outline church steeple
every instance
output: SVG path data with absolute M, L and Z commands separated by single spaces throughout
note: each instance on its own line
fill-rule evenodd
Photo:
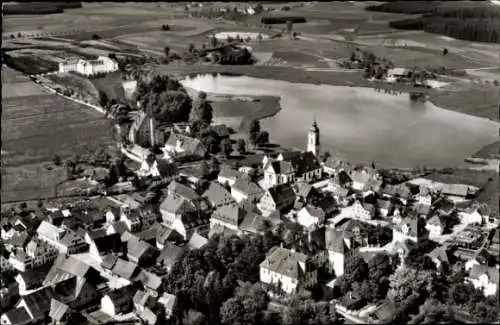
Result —
M 315 117 L 314 120 L 308 134 L 308 140 L 307 151 L 312 152 L 315 156 L 319 156 L 320 146 L 320 131 L 316 121 Z

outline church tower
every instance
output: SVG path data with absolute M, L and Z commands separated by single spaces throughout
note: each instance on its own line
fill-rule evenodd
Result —
M 318 156 L 320 151 L 320 131 L 316 122 L 316 120 L 315 119 L 309 131 L 308 136 L 308 140 L 307 151 L 311 152 L 316 156 Z

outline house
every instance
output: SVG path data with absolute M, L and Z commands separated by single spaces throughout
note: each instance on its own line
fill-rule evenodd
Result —
M 102 256 L 107 254 L 121 251 L 121 246 L 120 235 L 116 233 L 111 234 L 107 234 L 106 229 L 99 229 L 85 232 L 85 240 L 89 246 L 89 252 L 95 257 L 100 260 Z
M 325 218 L 326 214 L 321 208 L 311 205 L 307 205 L 298 212 L 297 217 L 297 222 L 304 227 L 309 230 L 314 230 L 323 227 L 325 222 Z
M 295 175 L 296 179 L 309 183 L 321 178 L 322 174 L 322 168 L 315 154 L 310 151 L 306 151 L 294 156 L 290 158 L 290 162 L 291 162 L 295 171 Z
M 426 255 L 429 256 L 436 266 L 436 268 L 439 272 L 443 272 L 443 270 L 447 268 L 450 264 L 450 262 L 447 247 L 443 246 L 438 246 Z
M 88 245 L 83 238 L 74 231 L 70 229 L 59 228 L 51 224 L 46 221 L 42 221 L 40 225 L 37 230 L 38 238 L 45 241 L 53 246 L 58 249 L 60 253 L 65 254 L 74 254 L 86 251 L 88 249 Z
M 175 220 L 182 218 L 184 215 L 196 212 L 196 207 L 192 203 L 178 195 L 168 195 L 163 201 L 160 206 L 160 212 L 162 216 L 163 222 L 168 225 L 173 224 Z
M 262 188 L 245 177 L 239 177 L 231 187 L 231 194 L 238 203 L 244 200 L 248 200 L 252 202 L 257 202 L 264 195 L 264 191 Z
M 25 308 L 27 312 L 31 319 L 35 321 L 39 321 L 45 318 L 48 314 L 50 310 L 50 300 L 53 295 L 51 288 L 43 288 L 27 295 L 23 296 L 16 305 L 15 308 Z
M 454 202 L 458 202 L 463 201 L 465 200 L 469 192 L 469 186 L 468 186 L 464 184 L 442 184 L 441 190 L 441 194 L 445 196 Z
M 121 237 L 122 242 L 125 242 L 127 255 L 128 260 L 142 267 L 154 265 L 159 252 L 156 247 L 151 245 L 137 237 L 126 232 Z
M 269 188 L 278 185 L 282 184 L 286 184 L 294 182 L 295 178 L 295 171 L 291 162 L 289 161 L 268 161 L 266 165 L 263 167 L 264 173 L 264 180 L 263 184 L 265 188 Z
M 154 273 L 150 271 L 143 269 L 142 269 L 136 278 L 136 280 L 140 281 L 146 289 L 151 290 L 156 293 L 163 290 L 162 289 L 163 280 L 161 277 Z
M 120 221 L 124 222 L 127 227 L 128 230 L 132 232 L 136 232 L 140 231 L 142 223 L 141 222 L 141 213 L 139 209 L 135 209 L 123 208 L 121 212 L 120 219 Z
M 134 277 L 138 274 L 139 270 L 137 265 L 136 264 L 129 261 L 123 260 L 125 259 L 118 258 L 115 263 L 112 269 L 111 268 L 111 273 L 128 281 L 131 281 L 133 277 Z
M 187 200 L 193 204 L 194 205 L 201 200 L 201 197 L 196 191 L 189 187 L 183 184 L 176 181 L 173 181 L 168 185 L 167 190 L 167 194 L 170 195 L 176 195 L 181 197 Z
M 425 226 L 419 217 L 403 217 L 400 222 L 396 223 L 393 228 L 393 242 L 401 241 L 402 242 L 409 240 L 414 243 L 418 245 L 426 242 L 429 235 L 429 231 L 425 227 Z
M 58 251 L 55 247 L 51 245 L 46 242 L 36 238 L 34 238 L 26 245 L 26 249 L 18 248 L 11 253 L 9 257 L 9 263 L 16 269 L 22 272 L 44 264 L 53 262 L 57 257 Z
M 402 68 L 398 67 L 399 68 L 393 68 L 388 70 L 386 79 L 387 81 L 392 83 L 397 82 L 404 82 L 408 81 L 411 75 L 411 71 L 410 70 L 406 68 Z
M 260 269 L 260 282 L 273 286 L 277 286 L 287 294 L 291 294 L 297 291 L 298 287 L 303 285 L 307 287 L 317 284 L 317 270 L 315 270 L 309 262 L 307 255 L 300 253 L 281 247 L 276 246 L 271 249 L 263 262 L 259 265 Z
M 191 237 L 187 244 L 186 243 L 187 248 L 192 249 L 190 250 L 197 249 L 198 249 L 202 247 L 206 244 L 208 243 L 208 239 L 195 232 Z
M 323 171 L 327 174 L 331 176 L 336 175 L 341 171 L 345 171 L 349 174 L 351 170 L 351 166 L 349 163 L 339 159 L 332 157 L 328 157 L 326 161 L 322 164 L 323 168 Z
M 407 186 L 403 185 L 386 185 L 382 190 L 381 192 L 382 196 L 387 198 L 389 199 L 393 198 L 398 199 L 401 203 L 407 205 L 408 201 L 412 196 L 411 191 Z
M 46 264 L 25 271 L 20 273 L 15 276 L 15 279 L 18 285 L 19 293 L 23 295 L 30 291 L 38 288 L 42 286 L 44 280 L 48 273 L 51 266 L 50 264 Z
M 133 306 L 132 300 L 137 290 L 132 286 L 126 286 L 107 293 L 101 300 L 101 310 L 105 313 L 111 316 L 116 316 L 120 314 L 125 314 L 131 311 Z
M 206 156 L 207 150 L 200 140 L 180 133 L 172 132 L 170 136 L 162 149 L 164 153 L 163 158 L 170 161 L 174 160 L 183 159 L 200 159 Z
M 258 207 L 262 212 L 264 216 L 268 216 L 275 211 L 282 213 L 292 208 L 294 204 L 296 198 L 294 190 L 290 184 L 283 184 L 276 186 L 272 187 L 267 190 L 258 203 Z
M 223 185 L 227 184 L 231 186 L 235 183 L 238 178 L 243 177 L 245 176 L 243 174 L 238 171 L 225 164 L 224 164 L 220 166 L 220 171 L 218 175 L 217 181 L 221 184 Z
M 330 269 L 332 269 L 335 275 L 338 277 L 344 274 L 345 270 L 345 266 L 348 262 L 355 254 L 357 252 L 357 248 L 350 239 L 344 237 L 344 232 L 340 230 L 328 228 L 325 232 L 325 241 L 326 247 L 328 254 L 328 260 Z
M 269 216 L 265 217 L 260 214 L 258 210 L 254 207 L 253 209 L 246 210 L 245 216 L 239 227 L 240 232 L 244 234 L 259 234 L 263 235 L 265 230 L 269 227 L 269 228 L 273 228 L 277 225 L 283 223 L 279 216 Z
M 60 282 L 67 280 L 74 277 L 83 278 L 87 280 L 91 285 L 96 286 L 102 283 L 103 279 L 100 275 L 99 271 L 93 267 L 70 255 L 69 256 L 63 255 L 59 255 L 58 257 L 43 280 L 43 286 L 53 286 Z
M 360 170 L 352 170 L 349 176 L 352 181 L 352 185 L 351 186 L 353 190 L 360 191 L 365 191 L 370 189 L 370 180 L 378 178 L 376 177 L 378 176 L 374 173 L 364 170 L 358 171 Z
M 212 181 L 210 184 L 208 189 L 204 192 L 202 196 L 209 202 L 212 208 L 218 208 L 222 206 L 236 203 L 236 201 L 228 190 L 217 182 Z
M 143 162 L 150 161 L 151 161 L 153 153 L 148 149 L 143 147 L 136 144 L 131 144 L 126 146 L 126 147 L 122 145 L 121 150 L 121 151 L 125 156 L 139 164 L 142 167 Z
M 159 168 L 158 169 L 158 164 L 154 156 L 151 155 L 141 162 L 141 166 L 137 172 L 138 177 L 161 177 L 161 174 Z
M 419 189 L 419 193 L 417 193 L 414 197 L 415 200 L 417 204 L 421 204 L 427 206 L 427 205 L 430 206 L 432 205 L 432 196 L 428 188 L 424 187 L 420 187 Z
M 132 300 L 133 306 L 134 304 L 134 309 L 140 313 L 141 313 L 146 309 L 154 309 L 154 308 L 156 304 L 156 298 L 151 291 L 148 291 L 138 290 L 135 294 Z
M 246 213 L 245 210 L 235 203 L 234 204 L 222 206 L 215 210 L 212 215 L 210 219 L 210 228 L 212 229 L 218 226 L 236 231 L 237 231 L 239 226 L 243 219 Z
M 19 298 L 20 291 L 20 287 L 17 281 L 17 275 L 15 279 L 10 273 L 4 272 L 0 273 L 0 310 L 7 310 L 15 304 Z
M 32 320 L 28 312 L 25 307 L 22 307 L 18 308 L 12 309 L 2 314 L 0 318 L 0 323 L 3 325 L 22 325 L 29 324 L 33 321 Z
M 83 277 L 74 276 L 64 281 L 62 281 L 54 285 L 53 288 L 54 297 L 61 302 L 67 304 L 71 308 L 79 308 L 86 305 L 90 303 L 98 298 L 98 294 L 96 289 Z
M 62 324 L 67 322 L 68 321 L 71 314 L 71 310 L 69 306 L 68 305 L 63 303 L 56 299 L 52 298 L 50 302 L 50 307 L 49 316 L 55 324 Z
M 351 209 L 352 215 L 356 218 L 367 220 L 371 220 L 375 215 L 376 211 L 375 207 L 371 204 L 363 203 L 362 204 L 360 200 L 356 200 L 354 204 L 350 207 Z
M 490 296 L 495 295 L 498 289 L 499 281 L 499 265 L 493 266 L 488 266 L 480 264 L 475 264 L 470 268 L 468 280 L 473 284 L 476 289 L 482 290 L 485 296 Z
M 156 232 L 156 247 L 161 251 L 164 247 L 166 245 L 170 242 L 177 243 L 184 241 L 184 237 L 178 232 L 174 229 L 171 228 L 164 225 L 160 225 Z
M 90 60 L 78 59 L 72 58 L 59 63 L 59 73 L 76 72 L 86 76 L 90 76 L 98 74 L 105 73 L 113 72 L 118 70 L 118 63 L 112 59 L 108 57 L 104 56 L 100 56 L 94 60 Z
M 463 222 L 468 224 L 481 225 L 483 221 L 483 217 L 482 216 L 479 212 L 477 208 L 471 208 L 464 211 L 458 212 L 459 219 Z
M 158 304 L 162 306 L 165 313 L 165 319 L 169 319 L 174 315 L 177 304 L 177 298 L 175 295 L 167 293 L 163 293 L 158 300 Z
M 390 200 L 386 200 L 378 199 L 377 202 L 377 207 L 381 216 L 383 217 L 387 217 L 393 208 L 394 207 L 391 201 Z
M 171 243 L 167 243 L 163 248 L 160 253 L 160 254 L 157 259 L 157 263 L 160 267 L 164 267 L 169 273 L 171 271 L 173 266 L 177 260 L 178 260 L 185 250 L 185 248 Z
M 435 214 L 430 218 L 426 221 L 425 229 L 426 228 L 429 232 L 429 236 L 433 237 L 442 235 L 445 227 L 445 223 L 440 219 L 442 218 L 438 215 L 440 214 Z

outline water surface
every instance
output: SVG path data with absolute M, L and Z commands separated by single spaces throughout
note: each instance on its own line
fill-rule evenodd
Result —
M 280 96 L 282 110 L 274 116 L 261 121 L 262 128 L 269 131 L 271 140 L 284 146 L 305 149 L 307 142 L 307 133 L 315 117 L 321 131 L 321 140 L 322 150 L 353 162 L 370 162 L 374 160 L 379 166 L 390 167 L 404 167 L 417 166 L 438 167 L 463 165 L 463 159 L 486 145 L 498 140 L 498 129 L 500 124 L 489 120 L 442 109 L 429 102 L 423 103 L 411 102 L 408 94 L 391 95 L 368 88 L 305 84 L 240 76 L 231 76 L 204 74 L 193 77 L 189 77 L 181 82 L 185 86 L 207 92 L 241 95 L 271 95 Z

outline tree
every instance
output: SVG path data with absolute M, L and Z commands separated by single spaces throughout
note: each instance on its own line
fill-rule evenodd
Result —
M 20 210 L 25 211 L 27 208 L 27 204 L 26 202 L 22 202 L 19 206 Z
M 289 33 L 290 39 L 292 38 L 292 34 L 293 24 L 292 20 L 287 20 L 286 25 L 287 32 Z
M 109 99 L 106 93 L 102 91 L 99 91 L 99 102 L 100 106 L 104 108 L 108 106 L 109 102 Z
M 92 40 L 99 40 L 100 38 L 100 36 L 96 34 L 93 34 L 91 37 Z
M 345 273 L 344 275 L 347 281 L 351 283 L 356 282 L 360 282 L 368 276 L 368 265 L 361 256 L 355 256 L 346 263 L 345 269 Z
M 214 36 L 216 35 L 212 35 L 212 36 L 210 39 L 211 45 L 214 49 L 218 44 L 218 39 Z
M 228 139 L 223 139 L 221 142 L 221 153 L 222 153 L 224 157 L 229 157 L 232 151 L 232 145 L 230 140 Z
M 430 298 L 429 297 L 420 308 L 419 314 L 414 317 L 411 322 L 413 324 L 423 323 L 424 324 L 433 324 L 453 321 L 453 319 L 450 308 L 442 303 L 438 300 Z
M 207 324 L 206 319 L 206 318 L 202 313 L 198 311 L 193 309 L 189 309 L 187 313 L 184 316 L 182 322 L 183 325 L 203 325 Z
M 162 30 L 165 31 L 169 31 L 170 30 L 170 26 L 168 24 L 164 24 L 163 26 L 162 24 Z
M 189 119 L 190 121 L 194 122 L 198 121 L 204 123 L 202 124 L 210 125 L 212 121 L 213 117 L 213 109 L 210 103 L 206 99 L 207 95 L 203 92 L 200 92 L 192 107 Z
M 53 159 L 53 163 L 57 166 L 61 166 L 62 162 L 60 157 L 59 155 L 55 155 Z
M 190 53 L 194 53 L 194 52 L 196 49 L 194 44 L 192 43 L 190 43 L 188 48 L 188 52 Z
M 238 139 L 237 144 L 237 150 L 242 156 L 246 151 L 246 145 L 244 139 Z
M 417 298 L 430 293 L 434 290 L 433 279 L 435 276 L 435 272 L 424 270 L 418 270 L 407 267 L 400 267 L 389 277 L 390 283 L 390 288 L 387 296 L 396 302 L 400 302 L 404 301 L 412 295 L 416 295 Z
M 164 53 L 167 58 L 169 57 L 170 51 L 170 47 L 166 46 L 164 48 Z
M 39 200 L 37 203 L 37 208 L 41 209 L 42 207 L 43 209 L 44 204 L 42 200 Z
M 253 120 L 250 125 L 249 132 L 250 140 L 253 145 L 254 145 L 257 143 L 258 137 L 260 133 L 261 129 L 260 124 L 258 120 Z
M 268 144 L 269 142 L 269 133 L 266 131 L 262 131 L 261 133 L 260 131 L 257 141 L 257 143 L 260 145 Z
M 263 39 L 263 37 L 261 33 L 260 32 L 257 36 L 257 39 L 259 43 L 261 43 Z

